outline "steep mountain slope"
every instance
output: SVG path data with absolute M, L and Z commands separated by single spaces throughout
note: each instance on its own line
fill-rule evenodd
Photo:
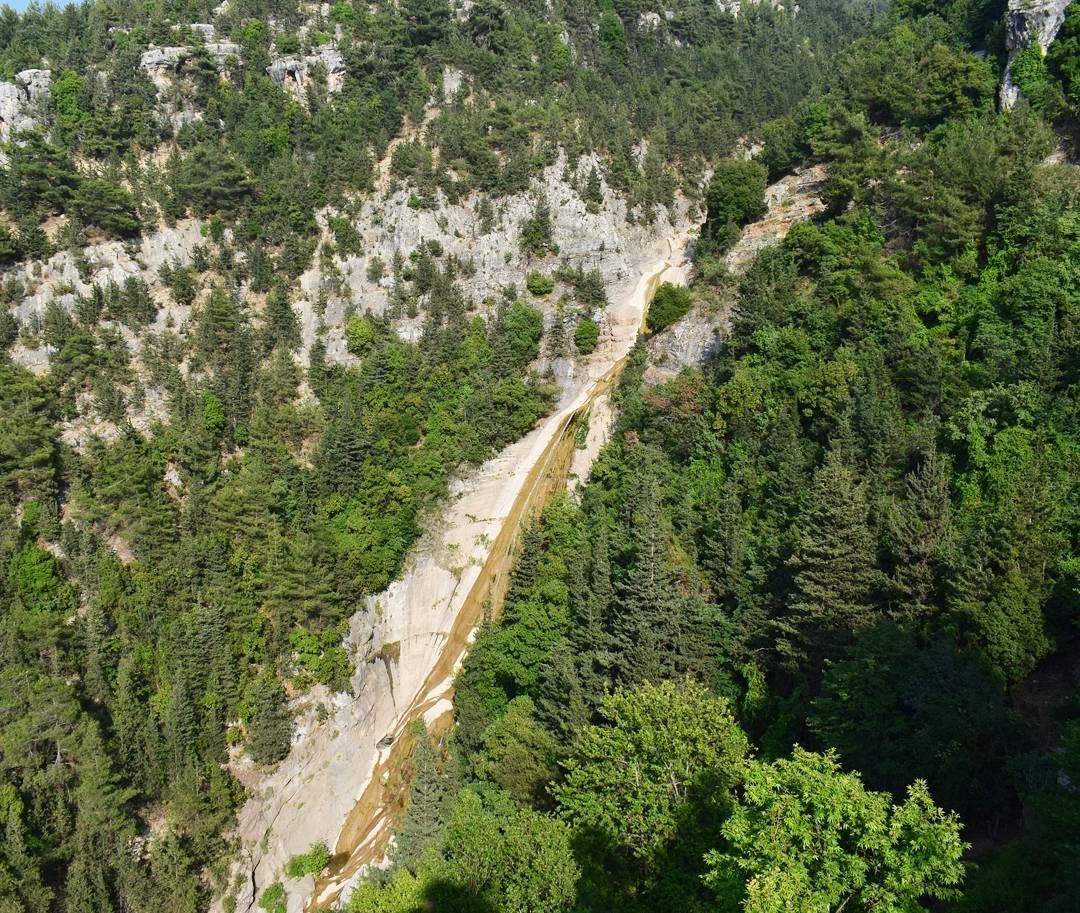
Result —
M 399 739 L 414 710 L 438 700 L 482 603 L 486 560 L 494 553 L 504 586 L 507 538 L 549 444 L 630 348 L 640 323 L 648 276 L 680 270 L 685 236 L 705 215 L 704 179 L 744 133 L 796 106 L 835 53 L 873 24 L 876 5 L 834 1 L 796 12 L 771 5 L 448 3 L 438 0 L 364 5 L 196 0 L 170 4 L 114 2 L 0 13 L 0 402 L 0 482 L 7 508 L 0 530 L 0 690 L 1 900 L 27 911 L 190 910 L 284 901 L 274 883 L 313 840 L 335 841 L 387 735 Z

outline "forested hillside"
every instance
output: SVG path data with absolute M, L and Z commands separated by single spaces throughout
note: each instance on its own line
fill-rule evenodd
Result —
M 805 118 L 804 99 L 851 41 L 875 28 L 884 11 L 873 3 L 828 0 L 794 12 L 765 4 L 640 4 L 411 0 L 402 3 L 96 2 L 0 11 L 0 490 L 5 503 L 0 536 L 0 910 L 78 913 L 236 909 L 238 896 L 226 873 L 242 851 L 230 832 L 243 799 L 290 750 L 298 707 L 324 717 L 355 681 L 346 625 L 361 603 L 393 580 L 455 478 L 524 434 L 559 401 L 561 383 L 604 351 L 610 276 L 600 267 L 633 265 L 633 243 L 705 213 L 704 176 L 775 117 Z M 558 909 L 593 903 L 577 866 L 603 863 L 591 850 L 569 860 L 569 833 L 536 781 L 537 812 L 495 791 L 475 811 L 516 839 Z M 715 797 L 724 807 L 749 751 L 728 710 L 703 693 L 698 713 L 723 743 L 707 750 L 733 763 Z M 495 703 L 470 721 L 462 703 L 461 746 L 482 738 L 482 721 L 530 720 Z M 266 879 L 314 875 L 328 862 L 318 847 Z M 452 877 L 447 910 L 489 895 Z M 269 911 L 301 902 L 276 882 L 258 900 Z M 439 848 L 414 837 L 415 858 L 398 863 L 402 878 Z M 444 747 L 430 753 L 433 784 L 447 763 Z M 554 642 L 568 632 L 569 617 L 541 631 Z M 542 909 L 524 895 L 497 908 Z M 522 569 L 512 605 L 531 587 Z M 656 681 L 664 700 L 687 698 Z
M 692 300 L 731 312 L 731 332 L 710 364 L 653 387 L 644 384 L 648 349 L 640 344 L 620 384 L 615 432 L 579 498 L 558 498 L 528 530 L 502 614 L 486 623 L 456 682 L 457 728 L 435 742 L 419 728 L 408 807 L 387 870 L 358 885 L 349 911 L 480 910 L 977 911 L 981 913 L 1076 910 L 1080 836 L 1080 695 L 1077 537 L 1080 518 L 1080 217 L 1080 175 L 1068 152 L 1077 128 L 1075 3 L 1045 57 L 1034 44 L 1012 68 L 1022 94 L 1007 114 L 997 110 L 1005 11 L 994 4 L 901 3 L 876 30 L 836 56 L 803 102 L 755 132 L 765 144 L 754 162 L 720 162 L 709 187 Z M 826 165 L 825 212 L 758 256 L 743 276 L 730 276 L 721 260 L 745 220 L 761 213 L 766 180 L 812 164 Z M 661 328 L 693 305 L 671 292 L 652 325 Z

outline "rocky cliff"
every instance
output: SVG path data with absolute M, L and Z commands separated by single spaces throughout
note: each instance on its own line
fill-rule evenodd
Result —
M 1008 51 L 1008 64 L 1004 74 L 1000 91 L 1000 105 L 1005 110 L 1012 109 L 1019 97 L 1021 91 L 1012 79 L 1011 68 L 1017 57 L 1028 48 L 1036 44 L 1044 54 L 1056 36 L 1064 21 L 1065 11 L 1072 0 L 1010 0 L 1006 20 L 1006 44 Z

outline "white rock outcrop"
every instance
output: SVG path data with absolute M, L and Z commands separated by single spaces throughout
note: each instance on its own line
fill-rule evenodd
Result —
M 725 263 L 731 273 L 737 274 L 746 270 L 761 249 L 781 242 L 794 223 L 811 218 L 825 208 L 820 195 L 826 175 L 825 165 L 817 165 L 784 177 L 768 187 L 766 192 L 767 212 L 759 219 L 744 228 L 740 237 L 725 256 Z M 644 378 L 647 385 L 666 382 L 687 367 L 699 367 L 718 351 L 730 328 L 730 301 L 697 300 L 685 316 L 663 332 L 652 337 L 648 342 L 649 362 Z
M 152 46 L 141 55 L 139 66 L 148 76 L 159 92 L 167 90 L 172 83 L 172 77 L 183 60 L 187 57 L 189 52 L 186 47 L 160 47 Z
M 1064 21 L 1065 11 L 1072 0 L 1009 0 L 1006 22 L 1006 45 L 1008 52 L 1008 61 L 1000 90 L 1000 105 L 1003 110 L 1010 110 L 1019 98 L 1020 89 L 1012 80 L 1011 70 L 1016 58 L 1024 51 L 1036 43 L 1044 55 L 1058 33 Z
M 328 92 L 332 94 L 338 92 L 342 88 L 346 71 L 344 59 L 339 50 L 332 45 L 320 45 L 310 55 L 285 57 L 274 60 L 266 70 L 267 74 L 275 84 L 301 101 L 305 99 L 306 87 L 316 67 L 321 67 L 325 72 Z
M 14 82 L 0 81 L 0 142 L 6 142 L 15 134 L 21 131 L 33 129 L 44 122 L 44 108 L 50 96 L 51 74 L 48 69 L 27 69 L 16 74 Z
M 140 56 L 140 67 L 149 77 L 160 93 L 166 91 L 171 85 L 183 62 L 191 56 L 194 49 L 182 46 L 162 47 L 152 46 Z M 239 45 L 231 41 L 208 41 L 204 46 L 218 68 L 221 74 L 231 57 L 239 58 L 241 50 Z

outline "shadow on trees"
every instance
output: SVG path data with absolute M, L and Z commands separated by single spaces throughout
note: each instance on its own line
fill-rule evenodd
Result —
M 424 892 L 422 905 L 417 907 L 415 913 L 495 913 L 494 909 L 488 901 L 472 892 L 462 885 L 443 879 L 436 879 L 429 884 Z

